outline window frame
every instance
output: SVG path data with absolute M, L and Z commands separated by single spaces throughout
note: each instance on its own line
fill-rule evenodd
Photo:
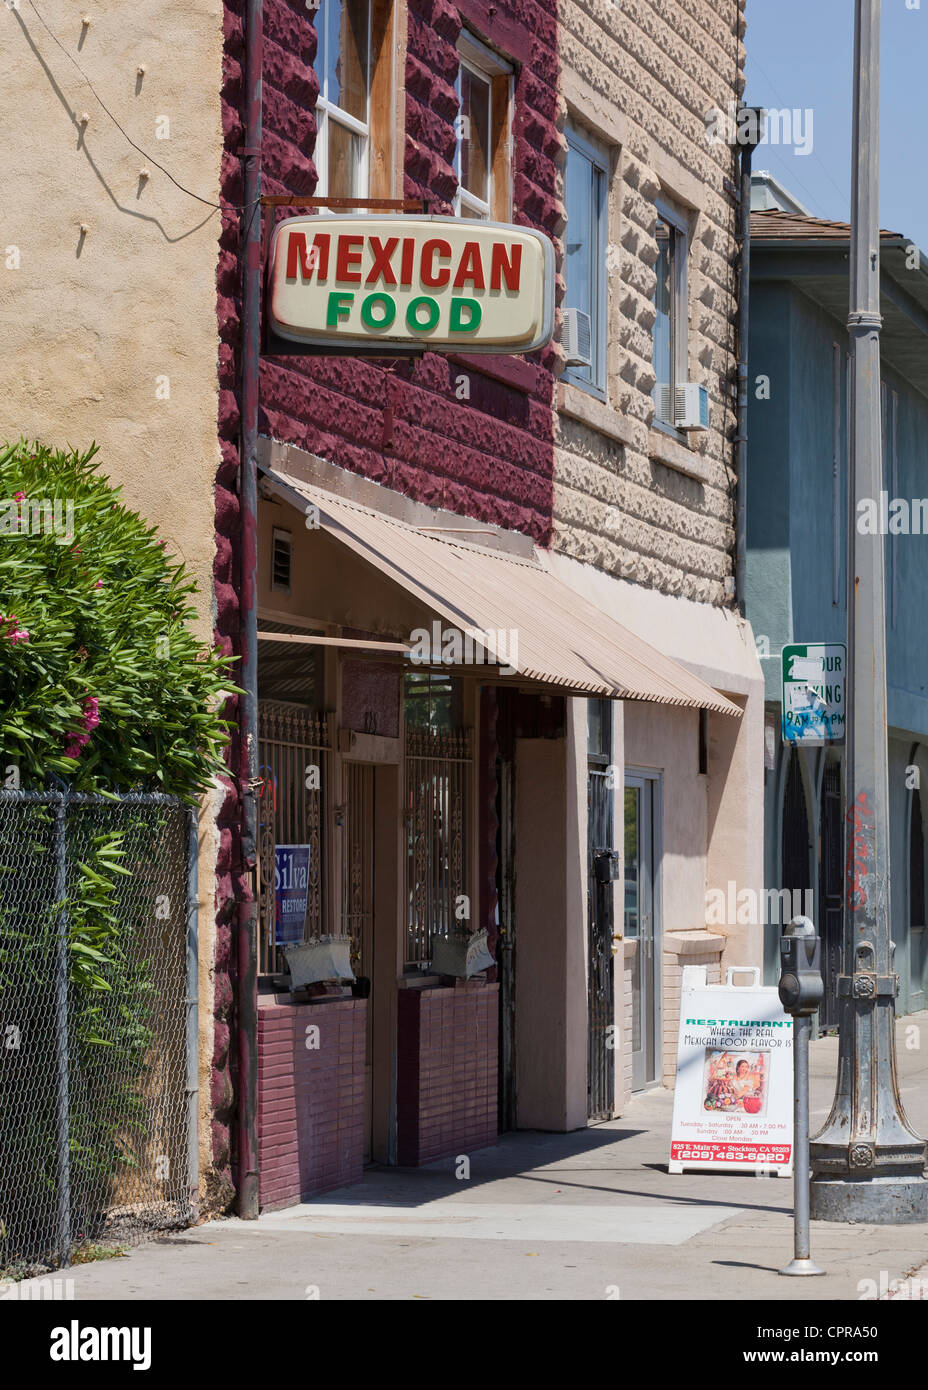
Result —
M 371 114 L 375 69 L 372 43 L 374 28 L 374 11 L 377 0 L 367 0 L 367 63 L 366 86 L 366 119 L 363 123 L 329 99 L 323 90 L 323 82 L 327 86 L 326 65 L 322 64 L 322 79 L 316 103 L 317 132 L 313 156 L 317 174 L 316 197 L 332 196 L 329 187 L 329 128 L 331 120 L 361 138 L 360 167 L 358 173 L 358 187 L 354 196 L 362 198 L 369 196 L 371 160 Z M 326 31 L 319 36 L 321 45 L 327 44 L 332 7 L 323 0 L 312 19 L 317 31 L 321 15 Z M 329 209 L 319 209 L 323 214 Z
M 604 402 L 607 398 L 606 347 L 608 340 L 609 300 L 609 280 L 606 263 L 608 231 L 610 181 L 610 159 L 608 153 L 589 138 L 575 124 L 567 123 L 564 130 L 567 144 L 591 164 L 600 177 L 601 183 L 600 205 L 595 219 L 591 208 L 590 229 L 597 234 L 597 246 L 590 262 L 595 268 L 590 300 L 599 298 L 599 304 L 591 304 L 592 346 L 590 376 L 585 376 L 583 367 L 565 366 L 562 379 Z M 580 307 L 570 304 L 570 285 L 567 278 L 567 256 L 565 243 L 564 264 L 565 286 L 564 307 Z M 565 207 L 567 196 L 567 168 L 565 160 Z
M 469 209 L 474 220 L 508 222 L 511 215 L 512 187 L 511 138 L 513 75 L 512 64 L 481 42 L 468 29 L 462 29 L 457 42 L 458 68 L 454 86 L 458 97 L 458 115 L 455 122 L 456 142 L 453 166 L 457 181 L 453 202 L 454 215 L 462 218 L 464 206 Z M 461 76 L 464 68 L 488 84 L 490 142 L 488 172 L 488 200 L 484 201 L 464 188 L 461 181 L 461 161 L 463 141 L 461 118 L 462 87 Z M 498 165 L 505 160 L 505 178 L 501 179 Z
M 665 199 L 657 198 L 655 205 L 658 219 L 670 227 L 674 249 L 672 269 L 671 358 L 671 399 L 675 399 L 675 387 L 688 381 L 689 359 L 688 334 L 689 323 L 688 282 L 688 263 L 690 240 L 690 229 L 687 217 L 674 209 Z M 689 443 L 686 433 L 680 430 L 673 421 L 664 420 L 658 413 L 657 399 L 652 390 L 654 405 L 653 427 L 685 443 Z M 652 361 L 653 365 L 654 335 L 652 328 Z M 654 392 L 659 382 L 655 380 Z M 655 283 L 655 303 L 657 290 Z

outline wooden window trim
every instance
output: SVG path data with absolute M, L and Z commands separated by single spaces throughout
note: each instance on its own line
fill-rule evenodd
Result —
M 371 73 L 369 119 L 369 188 L 371 198 L 390 198 L 393 194 L 395 181 L 394 174 L 396 116 L 395 105 L 397 63 L 395 38 L 397 13 L 401 0 L 372 0 L 371 35 Z
M 398 156 L 397 130 L 401 124 L 400 85 L 397 81 L 405 62 L 405 41 L 399 53 L 396 40 L 399 24 L 406 14 L 405 0 L 371 0 L 369 22 L 368 100 L 366 123 L 353 119 L 320 97 L 317 106 L 320 139 L 324 144 L 317 143 L 317 159 L 325 168 L 325 187 L 328 192 L 328 124 L 332 120 L 361 134 L 366 146 L 363 165 L 361 195 L 376 198 L 392 197 L 399 182 L 395 163 Z
M 458 41 L 459 73 L 462 65 L 467 65 L 490 84 L 490 145 L 488 219 L 492 221 L 507 222 L 511 219 L 512 191 L 511 132 L 513 97 L 513 69 L 510 63 L 478 40 L 467 28 L 461 30 Z M 459 183 L 454 200 L 456 215 L 461 215 L 461 187 Z

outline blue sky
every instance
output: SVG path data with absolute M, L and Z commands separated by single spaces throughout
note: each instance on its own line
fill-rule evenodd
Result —
M 854 0 L 747 0 L 747 103 L 768 107 L 813 110 L 812 153 L 803 156 L 782 145 L 762 145 L 755 154 L 754 168 L 768 168 L 815 216 L 849 219 Z M 908 236 L 928 254 L 928 0 L 920 0 L 919 8 L 907 8 L 906 0 L 882 0 L 881 225 Z

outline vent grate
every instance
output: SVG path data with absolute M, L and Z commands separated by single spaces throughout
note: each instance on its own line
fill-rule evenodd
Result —
M 291 589 L 292 549 L 291 534 L 276 528 L 273 533 L 271 563 L 271 585 L 272 589 L 289 593 Z

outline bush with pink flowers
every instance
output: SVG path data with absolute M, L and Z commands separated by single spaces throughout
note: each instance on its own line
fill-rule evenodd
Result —
M 223 768 L 221 753 L 229 729 L 221 714 L 224 697 L 232 690 L 227 659 L 202 644 L 193 631 L 195 585 L 183 566 L 172 560 L 156 532 L 122 502 L 120 492 L 97 469 L 94 446 L 84 453 L 51 449 L 24 441 L 0 448 L 0 784 L 43 787 L 51 773 L 78 790 L 159 790 L 193 800 Z

